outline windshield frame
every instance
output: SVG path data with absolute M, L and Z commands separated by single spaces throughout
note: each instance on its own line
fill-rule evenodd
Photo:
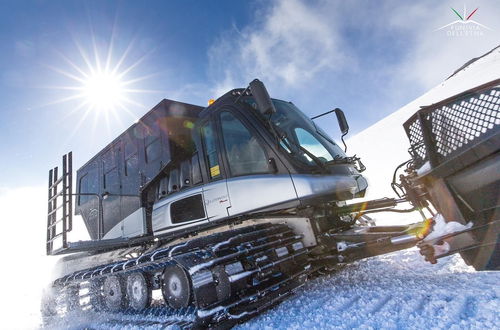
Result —
M 303 166 L 312 167 L 326 167 L 327 163 L 340 158 L 345 158 L 346 156 L 342 149 L 319 127 L 299 109 L 292 103 L 277 99 L 272 100 L 277 112 L 265 117 L 257 111 L 252 111 L 266 123 L 266 127 L 271 134 L 277 139 L 276 143 L 279 149 L 286 155 Z M 310 137 L 317 142 L 317 146 L 307 145 L 300 141 L 296 131 L 297 129 L 301 129 L 308 133 Z M 244 102 L 256 110 L 256 104 L 252 96 L 243 98 Z M 314 158 L 318 158 L 322 162 L 318 165 L 318 159 L 314 159 L 307 154 L 313 154 Z M 323 154 L 317 154 L 318 149 L 323 149 Z M 325 151 L 327 152 L 327 157 L 322 157 Z M 304 148 L 308 150 L 305 153 L 303 149 Z

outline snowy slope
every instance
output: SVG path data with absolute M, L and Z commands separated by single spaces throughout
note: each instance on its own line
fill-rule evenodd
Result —
M 457 255 L 440 260 L 436 266 L 424 262 L 416 249 L 412 249 L 365 260 L 349 265 L 333 274 L 310 281 L 291 298 L 267 313 L 239 327 L 239 329 L 335 329 L 365 328 L 390 329 L 493 329 L 500 325 L 500 272 L 476 272 L 465 264 Z
M 409 146 L 408 140 L 402 125 L 410 117 L 422 106 L 426 106 L 435 103 L 469 89 L 493 80 L 500 78 L 500 46 L 489 53 L 464 67 L 454 75 L 415 100 L 409 103 L 385 118 L 351 138 L 347 141 L 349 153 L 360 155 L 367 169 L 363 174 L 370 181 L 366 199 L 374 199 L 386 196 L 396 197 L 390 187 L 393 172 L 397 165 L 410 158 L 407 151 Z M 418 220 L 417 215 L 409 216 L 397 216 L 384 214 L 376 216 L 379 224 L 385 223 L 387 219 L 400 222 L 406 218 Z M 394 93 L 399 92 L 395 89 Z

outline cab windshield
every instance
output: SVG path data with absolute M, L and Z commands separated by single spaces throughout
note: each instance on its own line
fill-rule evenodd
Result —
M 317 165 L 318 160 L 324 163 L 340 158 L 346 157 L 345 153 L 332 141 L 324 131 L 320 128 L 309 118 L 302 113 L 296 106 L 291 103 L 279 100 L 272 99 L 277 112 L 270 116 L 270 121 L 279 139 L 280 146 L 290 155 L 301 162 L 308 165 Z M 253 100 L 250 97 L 247 102 L 256 107 Z

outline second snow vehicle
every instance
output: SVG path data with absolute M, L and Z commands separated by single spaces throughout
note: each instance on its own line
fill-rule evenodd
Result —
M 401 177 L 401 186 L 407 191 L 413 191 L 424 204 L 428 202 L 440 213 L 436 218 L 436 230 L 418 244 L 422 253 L 428 261 L 435 263 L 436 259 L 459 252 L 466 263 L 473 266 L 477 270 L 500 270 L 500 78 L 421 109 L 405 122 L 404 127 L 410 142 L 410 152 L 412 159 L 407 162 L 407 175 Z
M 49 172 L 49 209 L 47 227 L 47 255 L 65 255 L 58 263 L 58 272 L 44 303 L 45 314 L 64 313 L 74 309 L 141 312 L 150 309 L 153 291 L 160 290 L 162 299 L 153 303 L 167 305 L 162 309 L 194 317 L 180 322 L 187 326 L 230 326 L 269 308 L 289 295 L 314 272 L 347 262 L 411 247 L 427 234 L 428 222 L 405 226 L 370 226 L 366 213 L 384 211 L 408 212 L 427 209 L 432 214 L 427 193 L 413 172 L 401 178 L 405 195 L 398 199 L 387 198 L 359 203 L 345 204 L 349 200 L 364 196 L 368 185 L 361 173 L 365 167 L 357 156 L 350 157 L 324 132 L 291 103 L 271 98 L 262 82 L 254 79 L 247 88 L 231 90 L 205 108 L 165 99 L 79 169 L 76 178 L 76 192 L 73 192 L 72 153 L 63 157 L 62 174 L 55 168 Z M 83 219 L 91 239 L 86 241 L 70 242 L 67 238 L 73 227 L 73 208 Z M 336 109 L 328 112 L 336 114 L 343 137 L 349 130 L 342 110 Z M 405 210 L 392 209 L 400 202 L 410 202 L 413 207 Z

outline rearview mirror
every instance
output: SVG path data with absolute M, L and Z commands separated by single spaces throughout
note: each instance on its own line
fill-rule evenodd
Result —
M 258 79 L 254 79 L 249 85 L 251 92 L 254 97 L 257 104 L 259 110 L 261 114 L 265 115 L 270 114 L 277 112 L 268 93 L 266 88 L 262 82 Z
M 339 125 L 341 131 L 343 135 L 345 135 L 347 134 L 349 130 L 349 126 L 347 122 L 346 118 L 342 110 L 338 108 L 337 108 L 333 111 L 335 111 Z

